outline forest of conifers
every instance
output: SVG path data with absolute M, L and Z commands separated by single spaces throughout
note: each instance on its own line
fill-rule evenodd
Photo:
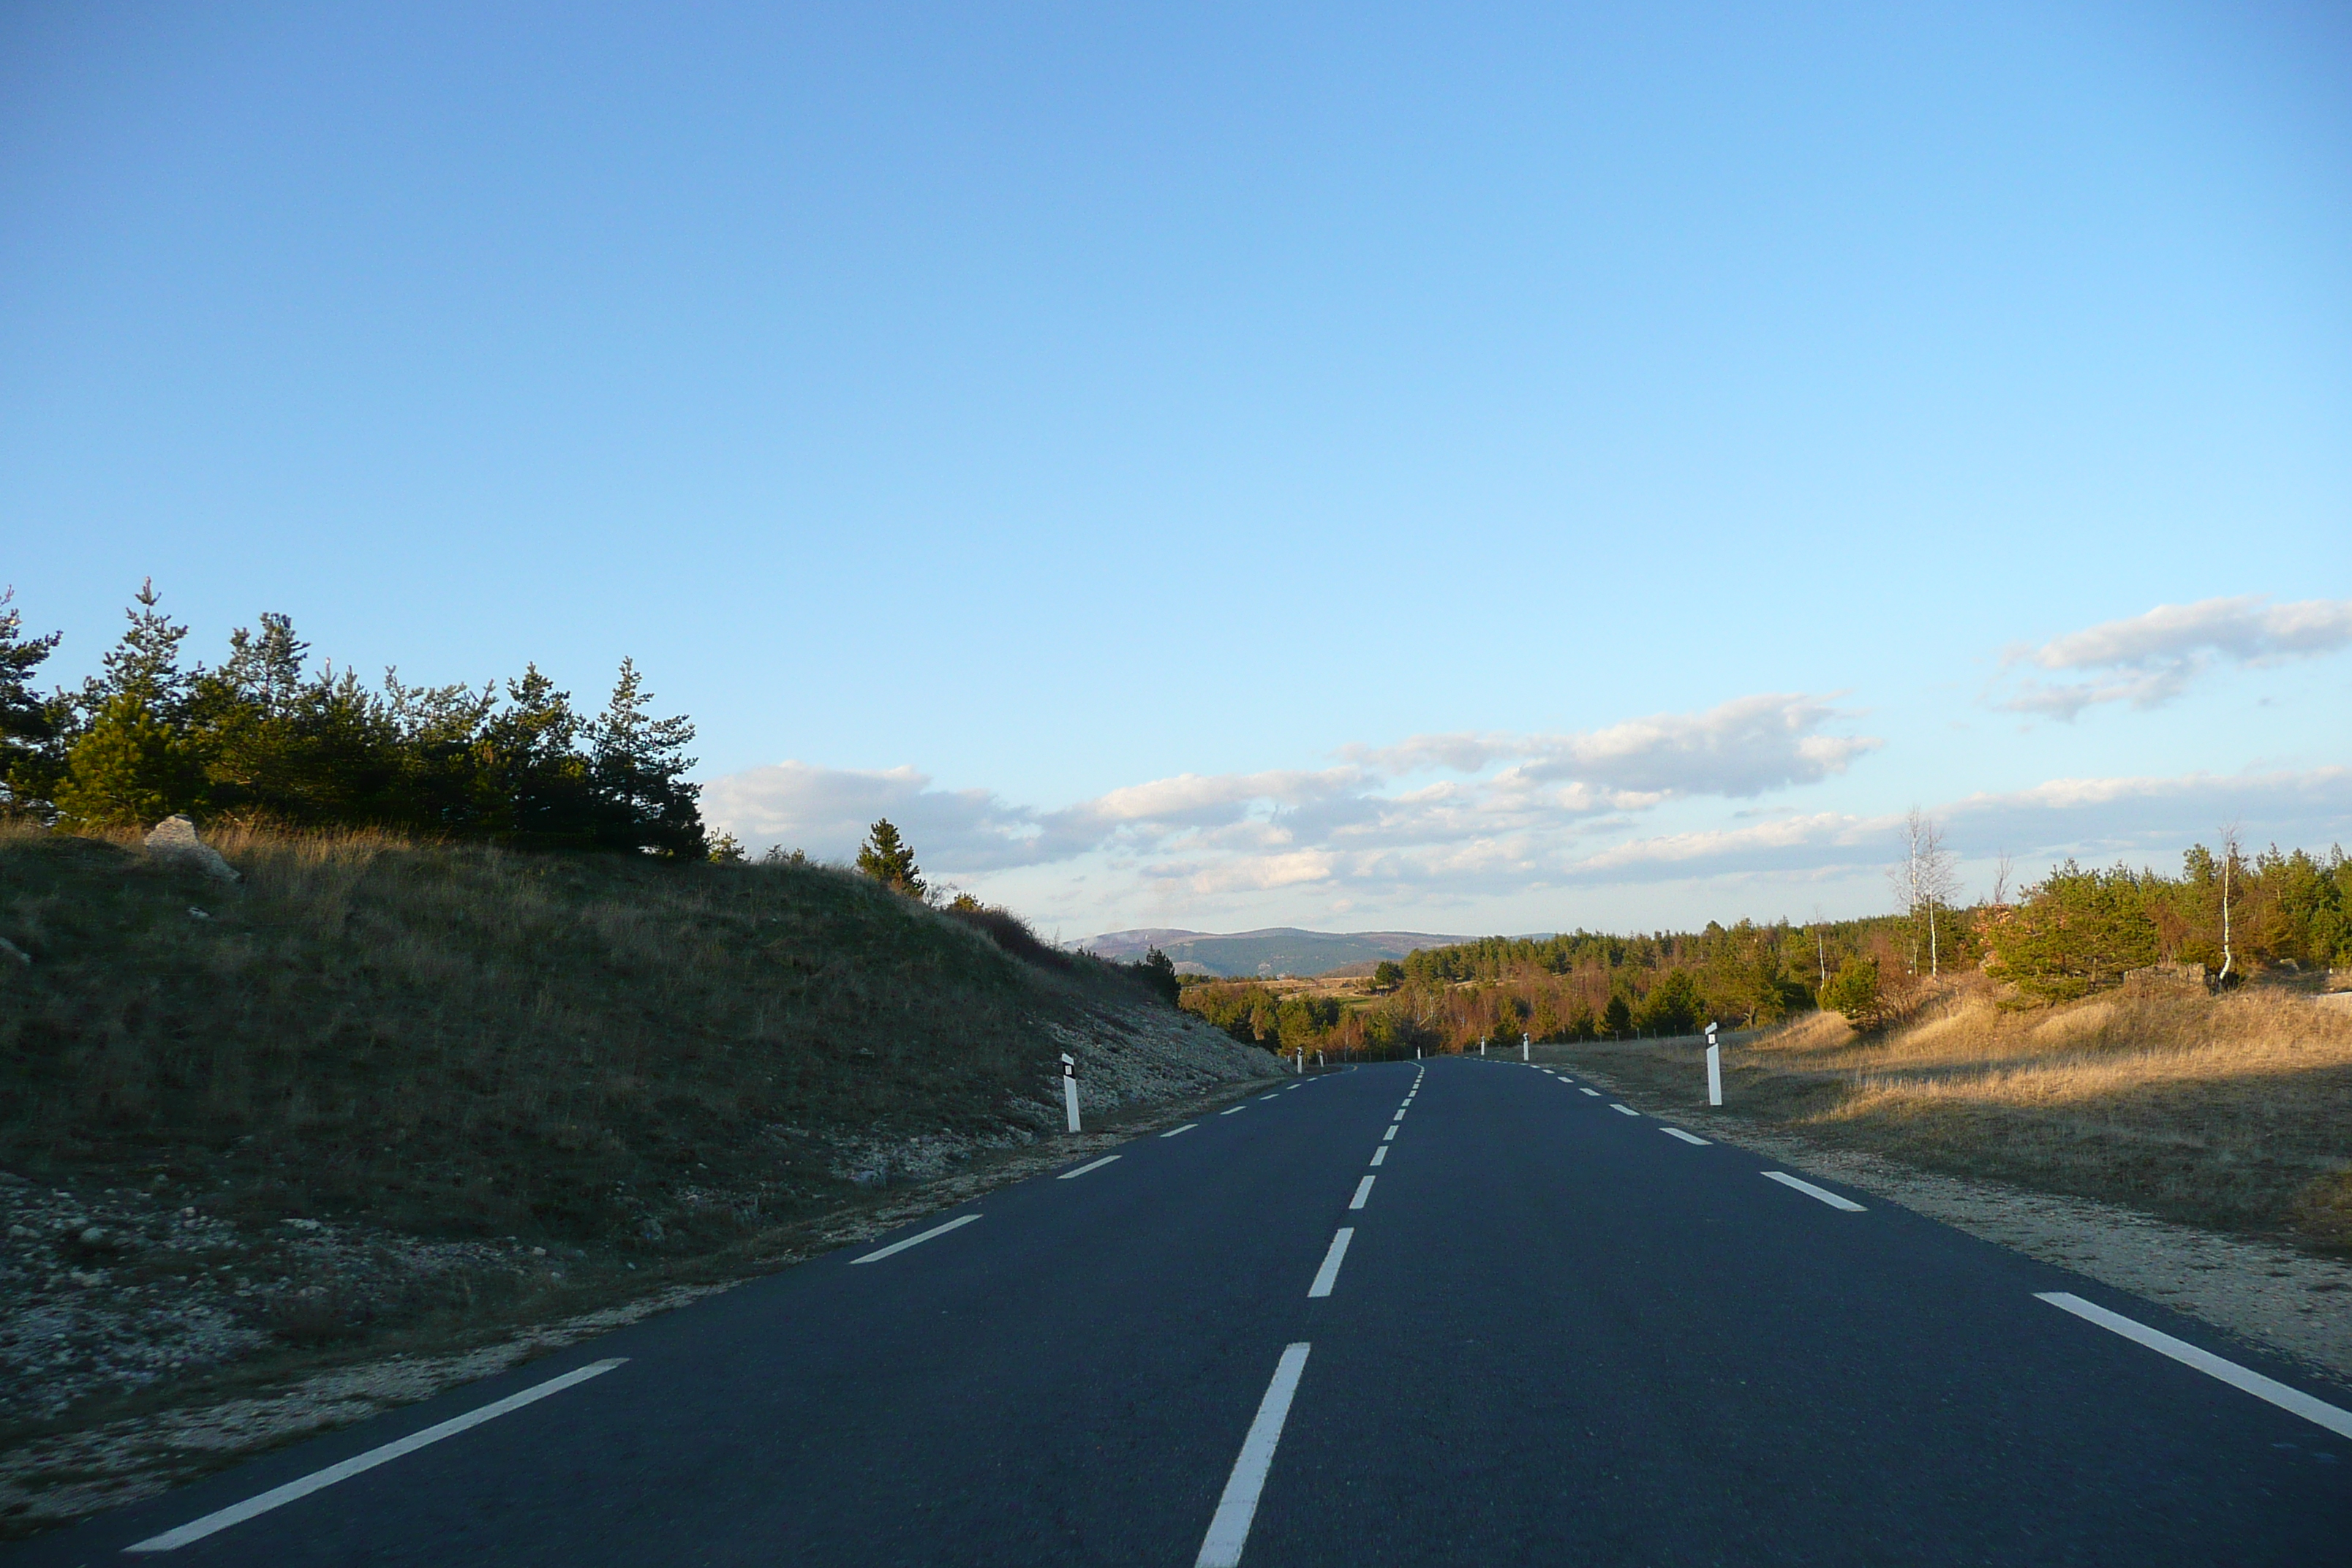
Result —
M 1376 977 L 1368 999 L 1289 993 L 1249 981 L 1187 981 L 1181 1004 L 1233 1035 L 1274 1048 L 1381 1057 L 1462 1050 L 1483 1038 L 1549 1042 L 1686 1034 L 1712 1020 L 1731 1028 L 1771 1023 L 1822 1005 L 1866 1026 L 1904 1011 L 1906 1003 L 1939 979 L 1980 970 L 2025 1002 L 2064 1001 L 2120 984 L 2125 971 L 2161 962 L 2204 964 L 2234 979 L 2265 972 L 2352 966 L 2352 868 L 2338 847 L 2321 856 L 2273 847 L 2253 856 L 2191 848 L 2178 877 L 2125 866 L 2088 870 L 2070 860 L 2011 900 L 1807 925 L 1710 922 L 1702 931 L 1621 936 L 1582 931 L 1540 939 L 1496 938 L 1414 952 Z
M 684 718 L 653 718 L 635 668 L 625 660 L 604 711 L 583 715 L 535 667 L 500 686 L 409 687 L 388 670 L 379 689 L 363 685 L 351 670 L 307 668 L 307 649 L 285 616 L 263 614 L 257 630 L 237 629 L 220 665 L 183 667 L 181 647 L 188 629 L 165 616 L 151 583 L 137 595 L 123 637 L 79 690 L 39 693 L 34 678 L 60 638 L 24 636 L 19 611 L 0 596 L 0 811 L 79 831 L 143 827 L 177 812 L 297 829 L 372 828 L 535 847 L 601 847 L 700 858 L 709 853 L 686 748 L 694 731 Z

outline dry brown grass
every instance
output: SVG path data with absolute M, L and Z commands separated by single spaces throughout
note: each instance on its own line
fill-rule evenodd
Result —
M 1958 988 L 1883 1035 L 1858 1035 L 1835 1015 L 1812 1015 L 1727 1055 L 1727 1110 L 1822 1139 L 1959 1174 L 1987 1175 L 2043 1189 L 2116 1201 L 2211 1228 L 2287 1237 L 2315 1250 L 2352 1254 L 2352 1017 L 2293 993 L 2255 989 L 2219 998 L 2096 999 L 2040 1011 L 2004 1010 L 1979 986 Z M 1572 1048 L 1578 1057 L 1704 1117 L 1696 1050 L 1635 1047 Z

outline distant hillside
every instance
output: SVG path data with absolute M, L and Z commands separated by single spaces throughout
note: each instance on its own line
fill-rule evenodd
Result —
M 1310 975 L 1403 957 L 1416 949 L 1432 949 L 1463 942 L 1468 938 L 1404 931 L 1324 932 L 1291 928 L 1269 928 L 1239 933 L 1217 934 L 1167 929 L 1131 930 L 1097 935 L 1076 945 L 1105 958 L 1131 962 L 1156 945 L 1175 962 L 1181 972 L 1229 977 L 1286 974 Z

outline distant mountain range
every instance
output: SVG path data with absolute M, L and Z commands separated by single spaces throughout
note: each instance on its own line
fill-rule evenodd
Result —
M 1381 959 L 1400 959 L 1416 949 L 1442 947 L 1471 940 L 1461 936 L 1397 931 L 1333 933 L 1290 928 L 1272 928 L 1223 935 L 1161 927 L 1105 933 L 1072 944 L 1106 958 L 1132 963 L 1156 945 L 1175 963 L 1180 972 L 1232 977 L 1327 974 L 1337 971 L 1358 970 L 1366 973 Z

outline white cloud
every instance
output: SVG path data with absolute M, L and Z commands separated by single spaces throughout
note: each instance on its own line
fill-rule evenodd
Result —
M 1876 907 L 1879 868 L 1892 858 L 1897 815 L 1793 811 L 1771 801 L 1734 812 L 1727 803 L 1835 775 L 1878 742 L 1823 731 L 1841 715 L 1822 699 L 1769 695 L 1569 735 L 1422 735 L 1391 746 L 1349 748 L 1332 767 L 1151 779 L 1055 810 L 1011 803 L 987 789 L 943 789 L 914 768 L 860 773 L 791 763 L 727 776 L 706 787 L 706 815 L 755 847 L 776 842 L 846 858 L 877 816 L 899 824 L 929 872 L 1084 930 L 1140 924 L 1312 923 L 1351 909 L 1356 919 L 1460 922 L 1472 910 L 1524 910 L 1511 930 L 1568 921 L 1605 888 L 1610 908 L 1703 906 L 1712 914 L 1750 899 L 1765 915 L 1824 895 Z M 2022 872 L 2067 856 L 2167 863 L 2188 843 L 2235 820 L 2251 840 L 2317 846 L 2352 835 L 2352 768 L 2326 767 L 2297 773 L 2053 779 L 2026 790 L 1926 803 L 1964 857 L 1982 860 L 2008 849 Z
M 2352 831 L 2352 768 L 2333 766 L 2300 771 L 2232 774 L 2058 779 L 2016 792 L 1976 794 L 1930 808 L 1964 859 L 1986 860 L 2006 850 L 2024 868 L 2073 856 L 2095 860 L 2172 856 L 2194 841 L 2212 841 L 2222 824 L 2234 823 L 2255 846 L 2273 839 L 2316 848 Z M 1616 885 L 1674 879 L 1820 873 L 1877 868 L 1893 860 L 1900 814 L 1864 816 L 1826 813 L 1787 816 L 1737 827 L 1629 838 L 1564 864 L 1565 883 Z
M 2196 677 L 2220 660 L 2254 667 L 2352 647 L 2352 600 L 2314 600 L 2273 605 L 2263 595 L 2210 598 L 2188 605 L 2160 605 L 2138 616 L 2109 622 L 2054 638 L 2037 648 L 2012 650 L 2005 663 L 2088 675 L 2088 679 L 2053 682 L 2021 677 L 2000 707 L 2072 720 L 2087 707 L 2123 700 L 2142 708 L 2155 707 L 2180 694 Z
M 1349 747 L 1336 767 L 1216 775 L 1184 774 L 1130 785 L 1055 811 L 1012 804 L 985 790 L 942 791 L 914 768 L 857 773 L 793 762 L 728 775 L 705 786 L 705 815 L 751 845 L 790 844 L 832 858 L 848 856 L 877 817 L 888 816 L 916 846 L 926 866 L 950 877 L 1060 862 L 1099 852 L 1147 859 L 1150 875 L 1210 890 L 1293 886 L 1344 879 L 1351 867 L 1463 868 L 1465 855 L 1492 862 L 1513 842 L 1516 866 L 1533 866 L 1540 858 L 1531 845 L 1554 840 L 1589 820 L 1696 796 L 1743 796 L 1825 779 L 1881 742 L 1821 732 L 1842 714 L 1822 700 L 1798 693 L 1740 698 L 1702 713 L 1658 715 L 1590 732 L 1528 736 L 1422 736 L 1388 748 Z M 1492 775 L 1398 787 L 1400 781 L 1437 769 L 1476 774 L 1501 765 Z
M 1877 739 L 1822 734 L 1821 726 L 1843 716 L 1825 700 L 1804 694 L 1759 694 L 1728 701 L 1702 713 L 1654 715 L 1591 731 L 1565 734 L 1450 734 L 1417 736 L 1386 749 L 1350 748 L 1342 754 L 1381 773 L 1406 774 L 1440 769 L 1473 773 L 1499 763 L 1511 763 L 1528 781 L 1570 781 L 1636 805 L 1678 795 L 1706 795 L 1746 797 L 1787 785 L 1821 782 L 1882 744 Z

